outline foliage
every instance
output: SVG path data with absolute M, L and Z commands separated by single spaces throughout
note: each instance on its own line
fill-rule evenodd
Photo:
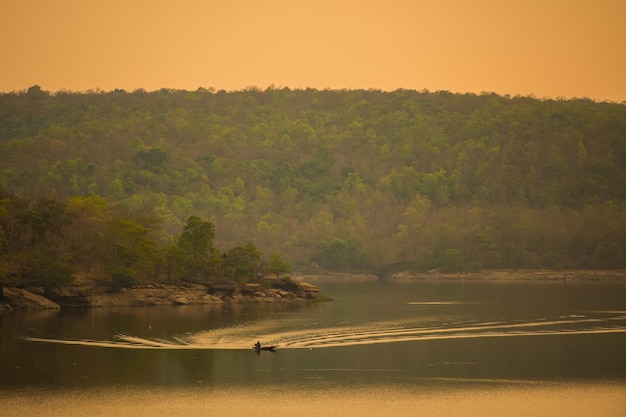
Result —
M 71 283 L 74 279 L 74 275 L 76 272 L 76 268 L 72 265 L 43 257 L 40 258 L 36 256 L 25 264 L 28 269 L 28 277 L 26 281 L 28 284 L 40 285 L 45 288 L 60 287 Z
M 190 216 L 187 220 L 186 224 L 183 228 L 183 232 L 178 241 L 178 248 L 180 248 L 185 252 L 183 256 L 187 256 L 189 268 L 189 272 L 194 275 L 204 276 L 209 273 L 212 259 L 213 249 L 213 243 L 215 236 L 215 226 L 209 221 L 203 220 L 197 216 Z
M 231 248 L 228 252 L 224 254 L 223 268 L 225 275 L 239 281 L 247 281 L 247 280 L 258 277 L 261 267 L 261 253 L 253 243 L 249 242 L 249 243 Z
M 116 265 L 113 265 L 108 268 L 108 273 L 111 277 L 111 281 L 114 286 L 121 287 L 130 287 L 139 283 L 136 271 L 128 267 Z
M 103 274 L 110 264 L 136 271 L 137 280 L 234 275 L 246 280 L 263 271 L 263 265 L 238 268 L 217 247 L 234 248 L 248 240 L 261 252 L 285 254 L 295 268 L 367 269 L 402 263 L 446 270 L 471 270 L 483 268 L 625 268 L 626 260 L 626 166 L 618 161 L 626 160 L 626 103 L 597 102 L 587 99 L 562 100 L 420 91 L 249 89 L 231 92 L 210 89 L 75 93 L 64 91 L 51 94 L 34 85 L 29 90 L 0 95 L 0 220 L 0 271 L 7 276 L 31 276 L 24 269 L 34 254 L 53 263 L 75 266 L 80 274 Z M 209 225 L 220 225 L 219 237 Z
M 347 241 L 340 239 L 334 239 L 329 242 L 324 241 L 320 242 L 312 259 L 322 267 L 330 269 L 367 269 L 366 257 L 364 253 L 360 251 L 356 242 L 352 241 Z
M 275 275 L 278 280 L 281 274 L 287 274 L 291 272 L 291 265 L 289 261 L 285 258 L 283 254 L 271 254 L 268 259 L 268 272 Z
M 260 278 L 264 272 L 263 256 L 260 251 L 252 242 L 234 247 L 224 253 L 214 247 L 215 229 L 211 222 L 191 215 L 176 242 L 161 245 L 157 240 L 160 222 L 151 217 L 129 219 L 114 215 L 103 200 L 91 198 L 73 198 L 63 204 L 49 199 L 40 199 L 35 204 L 7 194 L 1 201 L 5 208 L 11 208 L 0 213 L 3 256 L 0 263 L 0 277 L 4 283 L 41 285 L 47 288 L 65 285 L 72 282 L 76 274 L 94 276 L 100 279 L 108 279 L 115 287 L 128 287 L 144 282 L 193 278 L 227 277 L 242 281 Z M 280 254 L 269 257 L 273 273 L 279 274 L 290 271 L 290 262 Z M 54 225 L 54 239 L 46 233 Z M 58 219 L 73 219 L 64 223 Z

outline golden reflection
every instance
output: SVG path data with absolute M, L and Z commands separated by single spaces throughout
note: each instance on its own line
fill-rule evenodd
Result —
M 441 381 L 423 387 L 416 385 L 409 389 L 393 387 L 323 388 L 307 389 L 283 386 L 216 388 L 201 386 L 183 389 L 129 387 L 125 388 L 41 392 L 37 390 L 0 392 L 0 408 L 6 417 L 35 415 L 44 416 L 131 416 L 135 417 L 170 416 L 223 416 L 269 415 L 273 417 L 316 416 L 412 416 L 418 415 L 439 416 L 482 416 L 505 415 L 511 417 L 520 416 L 558 416 L 583 417 L 589 416 L 620 417 L 626 415 L 626 384 L 591 384 L 507 383 L 495 381 L 478 383 Z

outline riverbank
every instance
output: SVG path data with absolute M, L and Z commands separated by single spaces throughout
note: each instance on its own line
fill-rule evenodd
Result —
M 456 280 L 479 281 L 491 280 L 506 281 L 597 281 L 626 280 L 626 270 L 515 270 L 486 270 L 486 271 L 462 273 L 444 273 L 437 271 L 432 271 L 421 273 L 415 273 L 407 271 L 390 274 L 386 279 L 395 281 L 410 280 Z
M 170 284 L 150 284 L 138 285 L 127 288 L 113 288 L 109 286 L 95 283 L 82 283 L 55 289 L 0 287 L 0 312 L 13 310 L 110 307 L 119 306 L 183 305 L 194 304 L 261 303 L 310 303 L 322 299 L 316 286 L 304 281 L 292 280 L 267 279 L 259 282 L 249 283 L 238 283 L 234 281 L 220 280 L 205 282 Z
M 466 272 L 450 273 L 433 270 L 425 272 L 399 271 L 391 273 L 381 277 L 373 274 L 360 274 L 338 273 L 333 272 L 312 274 L 301 274 L 293 275 L 298 279 L 307 281 L 326 280 L 381 280 L 396 281 L 419 280 L 451 280 L 474 281 L 486 281 L 490 280 L 505 281 L 608 281 L 616 280 L 621 281 L 626 281 L 626 270 L 521 270 L 486 270 L 478 272 Z
M 201 304 L 252 303 L 306 303 L 327 300 L 311 282 L 328 280 L 333 281 L 352 281 L 385 280 L 395 282 L 418 280 L 443 281 L 565 281 L 626 281 L 626 270 L 489 270 L 477 272 L 447 273 L 436 270 L 425 272 L 404 271 L 391 273 L 381 277 L 373 274 L 329 272 L 311 273 L 295 273 L 290 280 L 267 279 L 260 282 L 242 284 L 227 280 L 173 284 L 147 284 L 117 289 L 93 283 L 82 283 L 46 291 L 42 288 L 22 288 L 0 287 L 0 313 L 17 309 L 95 308 L 100 307 Z

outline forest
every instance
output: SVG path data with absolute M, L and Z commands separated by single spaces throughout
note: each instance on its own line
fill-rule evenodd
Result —
M 27 90 L 0 94 L 0 280 L 42 279 L 62 283 L 80 276 L 131 282 L 188 277 L 227 276 L 245 280 L 261 273 L 332 270 L 380 272 L 396 268 L 456 272 L 506 268 L 613 269 L 626 267 L 626 103 L 598 102 L 587 99 L 540 99 L 531 97 L 404 90 L 331 90 L 275 88 L 229 91 L 201 88 L 194 90 L 50 92 L 34 85 Z

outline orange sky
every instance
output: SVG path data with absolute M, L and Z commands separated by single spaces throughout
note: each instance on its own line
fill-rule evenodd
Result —
M 372 88 L 388 90 L 399 88 L 533 95 L 540 97 L 587 97 L 600 100 L 626 101 L 626 0 L 293 0 L 97 0 L 1 0 L 0 11 L 0 91 L 21 90 L 38 83 L 44 90 L 137 89 L 155 90 L 163 87 L 194 90 L 199 87 L 236 90 L 252 86 L 264 88 L 270 85 L 298 88 Z

